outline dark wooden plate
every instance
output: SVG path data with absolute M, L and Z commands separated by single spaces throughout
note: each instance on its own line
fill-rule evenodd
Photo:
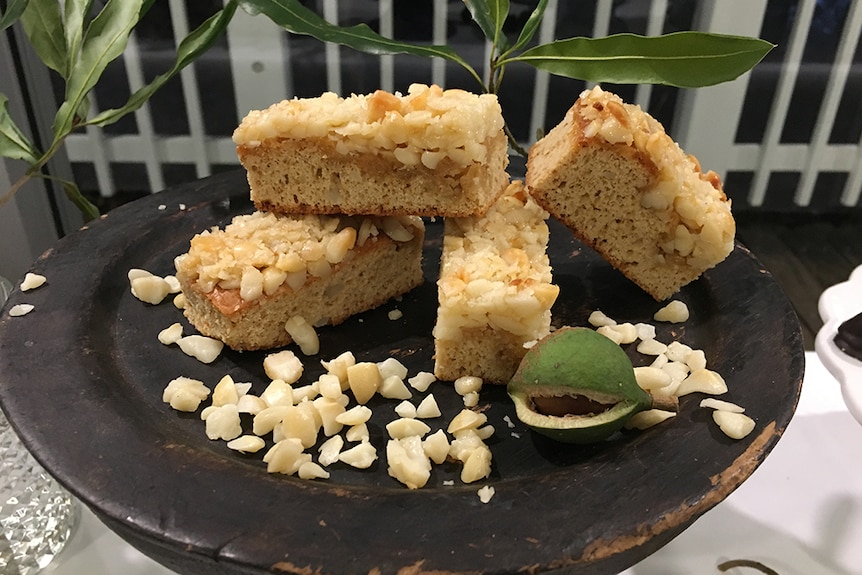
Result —
M 480 400 L 497 432 L 489 442 L 495 459 L 489 480 L 468 486 L 460 483 L 456 464 L 438 466 L 425 489 L 409 491 L 387 475 L 384 461 L 363 472 L 335 463 L 329 481 L 310 481 L 266 473 L 260 455 L 241 456 L 206 438 L 199 416 L 178 414 L 160 401 L 164 385 L 179 374 L 200 379 L 212 387 L 225 373 L 263 389 L 262 353 L 225 352 L 214 364 L 204 365 L 155 339 L 161 329 L 183 318 L 169 301 L 153 308 L 131 297 L 126 272 L 135 266 L 166 276 L 193 234 L 251 210 L 242 171 L 190 183 L 126 205 L 64 239 L 34 263 L 33 271 L 47 276 L 47 284 L 35 291 L 13 293 L 0 318 L 0 398 L 8 417 L 36 458 L 122 537 L 168 567 L 182 573 L 466 573 L 565 572 L 600 575 L 620 572 L 660 548 L 741 484 L 775 445 L 793 414 L 801 387 L 804 359 L 800 327 L 792 308 L 770 275 L 742 245 L 725 262 L 679 293 L 693 314 L 683 326 L 659 326 L 659 339 L 678 339 L 704 351 L 711 367 L 722 373 L 731 389 L 725 398 L 743 405 L 758 425 L 744 441 L 729 440 L 717 428 L 697 395 L 683 398 L 679 416 L 646 432 L 624 432 L 597 446 L 566 446 L 542 439 L 518 423 L 503 388 L 484 388 Z M 350 349 L 361 360 L 379 361 L 394 355 L 414 372 L 431 369 L 441 223 L 428 224 L 425 284 L 397 301 L 320 331 L 321 356 L 307 359 L 303 381 L 312 382 L 322 370 L 318 362 Z M 583 325 L 596 308 L 622 321 L 649 321 L 660 306 L 553 222 L 550 255 L 562 293 L 554 310 L 555 325 Z M 386 424 L 396 402 L 375 399 L 371 433 L 382 459 Z M 460 410 L 461 400 L 447 383 L 431 386 L 445 414 L 438 427 Z M 10 317 L 6 310 L 23 301 L 36 306 L 27 317 Z M 487 483 L 497 490 L 489 504 L 481 503 L 476 490 Z M 404 318 L 390 321 L 386 313 L 397 306 Z M 647 361 L 629 349 L 636 365 Z

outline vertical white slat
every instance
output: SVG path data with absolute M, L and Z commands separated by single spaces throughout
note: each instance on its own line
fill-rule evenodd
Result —
M 539 131 L 544 129 L 547 112 L 547 104 L 550 76 L 548 72 L 536 69 L 535 74 L 530 124 L 530 130 L 526 144 L 530 145 L 535 141 L 536 135 Z M 538 32 L 538 44 L 543 44 L 551 42 L 555 39 L 555 27 L 557 18 L 558 0 L 549 0 L 544 17 L 541 22 Z
M 192 141 L 192 150 L 197 177 L 201 178 L 210 175 L 210 166 L 206 152 L 204 122 L 197 81 L 194 73 L 193 64 L 184 68 L 180 73 L 180 80 L 182 85 L 189 127 L 189 131 Z M 189 34 L 188 18 L 185 6 L 184 0 L 170 0 L 169 4 L 174 38 L 177 46 Z
M 821 104 L 810 144 L 809 155 L 794 200 L 797 205 L 803 206 L 810 205 L 820 166 L 832 156 L 828 143 L 829 136 L 836 119 L 836 115 L 852 64 L 855 51 L 859 42 L 859 31 L 862 27 L 862 1 L 857 1 L 852 3 L 845 21 L 834 62 L 831 68 L 825 98 Z
M 226 32 L 229 45 L 230 67 L 233 83 L 238 119 L 244 118 L 250 110 L 266 108 L 273 103 L 284 99 L 286 83 L 284 54 L 280 48 L 283 30 L 263 15 L 253 16 L 238 8 Z
M 761 152 L 758 164 L 759 168 L 755 173 L 749 195 L 749 203 L 753 206 L 760 206 L 764 201 L 774 159 L 780 152 L 780 136 L 784 125 L 798 74 L 815 7 L 815 1 L 798 3 L 797 15 L 792 28 L 788 50 L 780 73 L 779 80 L 761 146 Z
M 662 34 L 667 10 L 667 0 L 652 0 L 650 7 L 646 32 L 646 36 L 657 36 Z M 648 109 L 652 92 L 652 85 L 648 84 L 640 84 L 636 86 L 635 103 L 641 106 L 644 110 Z
M 340 95 L 342 94 L 342 83 L 340 49 L 339 45 L 329 42 L 325 46 L 327 81 L 328 90 Z M 338 4 L 337 0 L 324 0 L 323 5 L 323 18 L 334 25 L 338 25 L 339 20 L 338 15 Z
M 593 28 L 593 38 L 603 37 L 609 35 L 611 18 L 612 19 L 614 3 L 613 0 L 597 0 L 596 7 L 596 15 Z M 596 82 L 587 82 L 585 87 L 590 88 L 595 86 Z
M 750 74 L 745 74 L 736 80 L 711 87 L 679 91 L 676 109 L 673 136 L 687 152 L 696 155 L 704 169 L 711 169 L 725 177 L 733 155 L 736 132 L 745 99 Z M 712 0 L 700 3 L 693 28 L 702 31 L 753 36 L 760 35 L 768 0 L 748 0 L 731 2 Z
M 92 162 L 96 176 L 99 192 L 102 197 L 113 197 L 116 192 L 110 168 L 110 162 L 107 153 L 109 148 L 105 140 L 104 134 L 101 128 L 89 124 L 85 129 L 87 146 L 89 154 L 88 161 Z M 90 93 L 90 115 L 93 116 L 98 113 L 95 90 Z
M 158 152 L 157 144 L 158 138 L 153 128 L 149 102 L 134 112 L 141 138 L 141 156 L 145 163 L 151 192 L 156 192 L 165 188 L 161 168 L 161 156 Z M 133 31 L 129 38 L 126 49 L 123 54 L 123 59 L 126 67 L 129 84 L 132 94 L 144 86 L 144 77 L 140 61 L 140 55 L 136 35 Z
M 447 44 L 447 26 L 448 4 L 447 0 L 434 0 L 433 13 L 432 43 L 436 45 L 443 45 Z M 432 58 L 432 83 L 445 88 L 446 76 L 446 60 L 439 58 Z
M 394 25 L 393 0 L 380 0 L 378 4 L 378 15 L 380 23 L 380 34 L 387 38 L 393 38 L 394 32 Z M 394 92 L 394 55 L 380 55 L 380 67 L 381 89 L 388 92 Z

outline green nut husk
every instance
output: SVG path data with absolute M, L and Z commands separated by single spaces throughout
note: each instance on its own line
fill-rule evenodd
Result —
M 545 337 L 528 351 L 506 389 L 515 405 L 517 417 L 536 432 L 558 441 L 568 443 L 590 443 L 604 440 L 623 427 L 627 420 L 636 413 L 652 407 L 652 396 L 637 385 L 632 364 L 624 350 L 607 338 L 591 329 L 579 327 L 564 327 Z

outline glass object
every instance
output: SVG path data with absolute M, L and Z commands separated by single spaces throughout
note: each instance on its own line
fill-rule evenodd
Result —
M 80 504 L 48 474 L 35 460 L 20 441 L 2 412 L 0 412 L 0 575 L 33 575 L 43 570 L 64 547 L 71 537 L 78 522 Z M 12 292 L 12 285 L 0 276 L 0 307 Z

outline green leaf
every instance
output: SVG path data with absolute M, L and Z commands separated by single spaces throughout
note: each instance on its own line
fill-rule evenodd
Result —
M 0 32 L 1 32 L 16 22 L 21 16 L 27 7 L 29 0 L 11 0 L 7 3 L 7 7 L 5 12 L 0 11 Z
M 331 24 L 312 11 L 306 8 L 297 0 L 239 0 L 240 4 L 246 12 L 253 15 L 262 13 L 269 17 L 274 23 L 294 34 L 308 35 L 322 41 L 347 46 L 356 50 L 373 54 L 407 54 L 423 57 L 438 57 L 457 63 L 466 69 L 481 83 L 481 79 L 472 67 L 448 46 L 442 45 L 425 46 L 399 42 L 379 35 L 364 24 L 347 27 L 341 27 Z
M 16 125 L 9 114 L 7 104 L 8 100 L 5 95 L 0 94 L 0 156 L 16 159 L 23 160 L 32 165 L 37 162 L 39 154 Z
M 115 122 L 125 115 L 138 109 L 166 82 L 211 47 L 215 41 L 227 27 L 235 12 L 237 5 L 232 1 L 227 4 L 225 8 L 209 18 L 183 40 L 178 47 L 176 60 L 171 69 L 155 78 L 151 83 L 141 88 L 132 95 L 122 108 L 105 110 L 85 123 L 103 126 Z
M 76 184 L 70 181 L 58 178 L 53 178 L 60 182 L 68 199 L 76 206 L 84 217 L 86 222 L 98 218 L 100 214 L 98 208 L 83 195 Z
M 65 41 L 66 61 L 64 77 L 68 77 L 71 73 L 74 63 L 77 59 L 80 51 L 87 16 L 88 16 L 92 0 L 65 0 L 64 9 L 64 29 Z
M 55 139 L 63 138 L 73 129 L 76 114 L 81 107 L 88 93 L 96 84 L 110 62 L 121 55 L 127 44 L 131 31 L 138 21 L 142 0 L 108 0 L 101 12 L 92 20 L 83 37 L 80 57 L 75 61 L 68 79 L 66 89 L 66 99 L 55 116 L 53 131 Z
M 528 19 L 521 31 L 517 40 L 514 45 L 510 48 L 510 52 L 521 49 L 529 43 L 539 26 L 543 18 L 548 2 L 548 0 L 540 0 Z
M 464 3 L 468 9 L 473 20 L 478 24 L 486 38 L 500 51 L 504 50 L 507 44 L 507 40 L 505 36 L 502 32 L 503 26 L 509 13 L 510 5 L 508 0 L 464 0 Z
M 520 54 L 500 61 L 500 63 L 523 62 L 558 75 L 595 82 L 607 82 L 619 84 L 661 84 L 685 88 L 708 86 L 735 79 L 756 65 L 774 46 L 766 41 L 754 38 L 694 32 L 679 32 L 662 36 L 648 37 L 630 34 L 622 34 L 593 39 L 580 37 L 557 41 L 535 47 Z
M 54 70 L 66 79 L 66 50 L 64 40 L 63 24 L 61 16 L 59 3 L 55 0 L 31 0 L 21 15 L 21 23 L 30 42 L 39 57 L 45 65 Z

